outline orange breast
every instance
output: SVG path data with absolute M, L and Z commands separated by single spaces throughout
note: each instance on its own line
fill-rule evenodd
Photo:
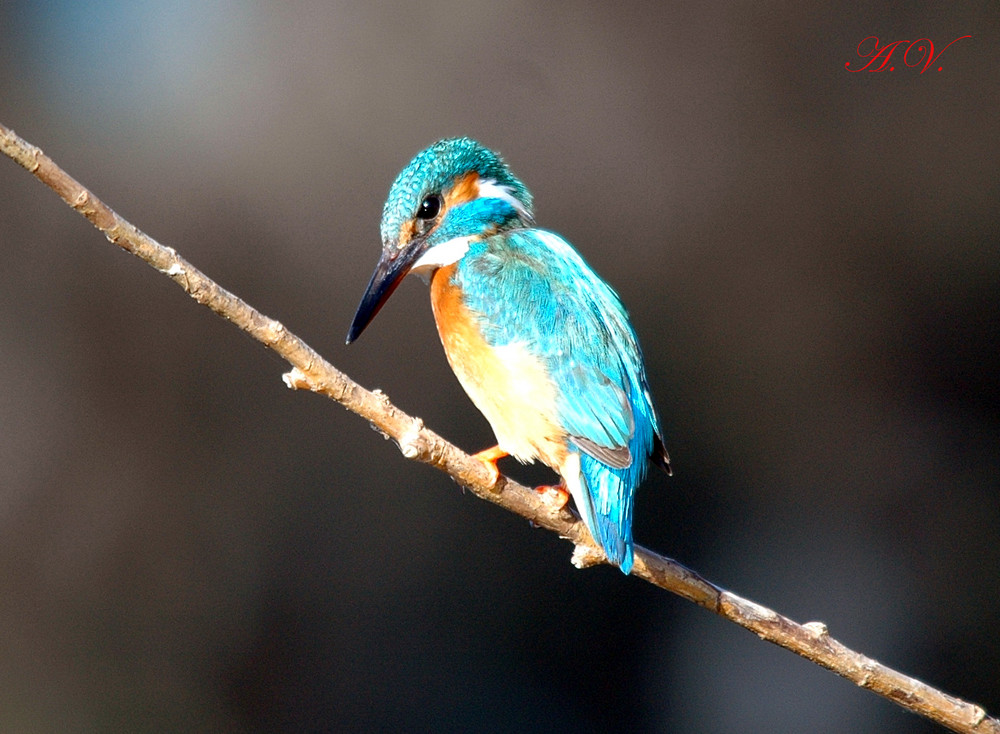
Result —
M 438 330 L 449 363 L 470 398 L 491 424 L 501 448 L 522 461 L 539 460 L 558 471 L 566 457 L 565 436 L 557 421 L 555 386 L 541 362 L 523 346 L 515 343 L 492 348 L 483 338 L 475 317 L 464 304 L 460 290 L 451 282 L 457 263 L 436 270 L 431 283 L 431 301 Z
M 459 364 L 464 364 L 474 357 L 481 361 L 488 347 L 468 310 L 463 304 L 460 291 L 452 282 L 452 278 L 457 268 L 457 263 L 437 269 L 433 275 L 430 288 L 432 307 L 439 334 L 447 356 L 454 369 L 453 357 Z

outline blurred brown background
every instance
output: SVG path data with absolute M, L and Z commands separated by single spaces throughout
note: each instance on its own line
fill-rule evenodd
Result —
M 355 346 L 342 340 L 376 259 L 382 200 L 397 171 L 421 148 L 443 135 L 470 134 L 502 152 L 536 195 L 539 223 L 565 235 L 624 297 L 642 340 L 677 476 L 653 476 L 638 494 L 636 540 L 800 621 L 820 619 L 845 643 L 1000 715 L 1000 229 L 999 225 L 1000 14 L 996 3 L 605 3 L 59 2 L 7 1 L 0 5 L 0 117 L 133 222 L 300 335 L 364 385 L 378 388 L 461 446 L 478 451 L 493 437 L 446 367 L 422 284 L 408 281 Z M 283 363 L 187 298 L 167 279 L 119 251 L 15 164 L 0 160 L 0 728 L 6 732 L 213 731 L 936 732 L 937 728 L 689 604 L 607 568 L 578 572 L 568 564 L 571 546 L 465 494 L 441 473 L 403 461 L 396 448 L 333 403 L 282 386 Z M 938 49 L 965 34 L 926 74 L 897 62 L 894 72 L 848 74 L 861 39 L 931 39 Z M 514 477 L 545 482 L 548 473 L 508 464 Z

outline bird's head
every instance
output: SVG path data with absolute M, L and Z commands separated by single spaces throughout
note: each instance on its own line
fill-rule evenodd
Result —
M 382 245 L 381 256 L 360 304 L 347 337 L 348 344 L 354 341 L 371 321 L 402 279 L 409 273 L 428 274 L 461 258 L 475 239 L 507 230 L 532 225 L 532 197 L 521 181 L 514 176 L 499 155 L 467 137 L 439 141 L 417 155 L 400 173 L 391 187 L 383 212 L 381 227 Z

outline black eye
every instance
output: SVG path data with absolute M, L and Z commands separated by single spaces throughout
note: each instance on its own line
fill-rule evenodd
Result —
M 418 219 L 429 220 L 434 219 L 439 213 L 441 206 L 441 199 L 439 195 L 435 194 L 430 194 L 423 199 L 419 206 L 416 216 Z

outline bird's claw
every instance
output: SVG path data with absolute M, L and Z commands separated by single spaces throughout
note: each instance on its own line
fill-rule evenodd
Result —
M 488 486 L 492 487 L 496 485 L 499 480 L 500 472 L 497 465 L 497 461 L 510 455 L 501 449 L 497 445 L 472 455 L 472 457 L 482 463 L 490 475 L 490 480 Z
M 564 486 L 560 485 L 544 485 L 534 488 L 541 496 L 542 501 L 549 507 L 552 512 L 556 512 L 562 509 L 568 502 L 570 498 L 570 494 Z

